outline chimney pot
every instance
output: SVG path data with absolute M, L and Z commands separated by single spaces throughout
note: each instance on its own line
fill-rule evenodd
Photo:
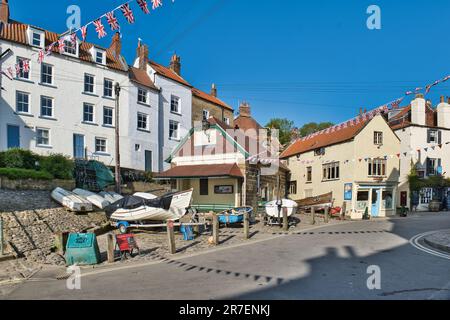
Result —
M 178 75 L 181 76 L 181 57 L 175 54 L 171 57 L 170 66 L 169 64 L 169 69 L 170 69 Z
M 239 115 L 243 117 L 251 117 L 251 110 L 250 105 L 246 102 L 242 102 L 239 108 Z
M 211 90 L 211 95 L 215 97 L 217 97 L 217 88 L 215 84 L 213 82 Z

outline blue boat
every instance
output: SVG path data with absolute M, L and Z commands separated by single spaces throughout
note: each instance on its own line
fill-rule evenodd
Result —
M 244 214 L 248 212 L 250 216 L 253 211 L 253 208 L 249 207 L 238 207 L 240 208 L 236 208 L 224 211 L 222 213 L 218 214 L 218 217 L 219 223 L 226 224 L 233 224 L 242 223 L 244 220 Z

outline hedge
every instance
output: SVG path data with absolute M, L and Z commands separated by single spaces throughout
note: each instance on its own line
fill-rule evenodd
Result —
M 69 180 L 73 178 L 74 162 L 61 154 L 54 154 L 49 156 L 41 157 L 40 162 L 40 169 L 48 172 L 54 176 L 55 178 L 60 179 Z
M 49 173 L 45 171 L 39 171 L 27 169 L 11 168 L 0 168 L 0 177 L 4 177 L 8 178 L 12 180 L 24 179 L 45 180 L 52 180 L 53 178 L 52 174 Z

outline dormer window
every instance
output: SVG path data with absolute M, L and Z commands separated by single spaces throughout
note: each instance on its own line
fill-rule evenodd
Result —
M 73 42 L 70 40 L 64 40 L 64 51 L 65 53 L 70 55 L 77 56 L 77 42 Z
M 95 63 L 99 64 L 106 65 L 106 53 L 104 50 L 97 48 L 93 47 L 91 50 L 91 54 L 93 59 Z
M 32 46 L 42 48 L 44 47 L 45 39 L 45 35 L 44 31 L 32 28 L 29 28 L 28 30 L 28 34 L 29 44 Z

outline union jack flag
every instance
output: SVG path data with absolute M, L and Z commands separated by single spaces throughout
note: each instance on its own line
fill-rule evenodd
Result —
M 391 105 L 393 109 L 397 109 L 403 100 L 403 98 L 399 98 L 401 99 L 398 99 L 391 103 Z
M 114 14 L 114 12 L 108 12 L 110 13 L 106 13 L 107 21 L 111 28 L 112 31 L 117 30 L 121 27 L 120 26 L 117 19 Z
M 100 39 L 106 36 L 107 34 L 105 30 L 105 28 L 100 19 L 97 20 L 92 23 L 95 25 L 97 34 L 98 34 L 98 38 Z
M 38 62 L 41 63 L 43 62 L 45 55 L 45 54 L 44 50 L 40 50 L 38 54 Z
M 20 62 L 15 65 L 16 76 L 19 77 L 21 73 L 21 69 Z
M 7 70 L 9 76 L 12 78 L 14 77 L 14 71 L 12 67 L 9 67 Z
M 70 40 L 75 47 L 75 45 L 77 40 L 77 36 L 76 33 L 72 33 L 70 37 Z
M 147 2 L 146 0 L 137 0 L 137 2 L 142 10 L 145 14 L 149 14 L 150 12 L 148 7 Z
M 429 93 L 431 89 L 432 85 L 427 85 L 426 88 L 426 93 Z
M 88 26 L 87 25 L 82 27 L 81 28 L 81 32 L 83 41 L 85 41 L 87 36 L 87 30 Z
M 29 60 L 24 60 L 26 59 L 22 60 L 23 71 L 24 73 L 28 73 L 30 70 L 30 64 Z
M 160 0 L 151 0 L 153 5 L 152 4 L 152 9 L 154 10 L 159 7 L 162 6 L 162 1 Z
M 63 54 L 65 52 L 64 45 L 65 47 L 64 42 L 64 38 L 63 40 L 62 38 L 58 40 L 58 49 L 60 54 Z
M 121 6 L 121 8 L 122 12 L 124 16 L 130 24 L 133 24 L 135 21 L 133 13 L 128 3 Z

